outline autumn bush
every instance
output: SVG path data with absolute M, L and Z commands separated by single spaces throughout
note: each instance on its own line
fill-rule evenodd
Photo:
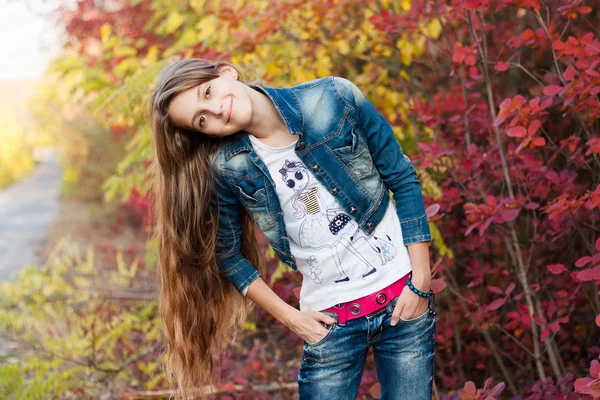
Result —
M 148 188 L 146 169 L 152 153 L 149 128 L 143 110 L 157 73 L 171 58 L 196 57 L 226 60 L 240 66 L 249 78 L 260 78 L 268 85 L 285 86 L 328 75 L 343 76 L 355 82 L 386 118 L 420 174 L 432 232 L 431 263 L 441 258 L 433 282 L 437 322 L 434 393 L 437 399 L 571 399 L 600 397 L 600 327 L 598 287 L 600 280 L 599 208 L 600 204 L 600 138 L 598 134 L 600 45 L 597 25 L 599 11 L 592 1 L 482 0 L 419 1 L 341 0 L 333 2 L 289 1 L 164 2 L 119 0 L 102 9 L 95 2 L 80 0 L 74 10 L 60 10 L 67 37 L 63 54 L 54 63 L 53 70 L 79 77 L 71 102 L 83 102 L 116 135 L 128 139 L 127 154 L 119 163 L 118 172 L 104 183 L 107 200 L 125 202 L 133 191 L 143 213 L 149 209 L 142 199 Z M 301 340 L 260 309 L 243 339 L 255 345 L 231 344 L 218 371 L 233 399 L 267 394 L 259 385 L 294 383 L 299 365 Z M 271 259 L 269 284 L 285 301 L 297 306 L 295 291 L 301 278 Z M 363 398 L 380 397 L 373 360 L 369 355 L 359 394 Z M 145 390 L 165 390 L 164 381 L 143 384 Z M 280 399 L 294 393 L 281 384 Z M 273 255 L 264 239 L 265 251 Z
M 6 110 L 0 110 L 0 141 L 2 144 L 0 147 L 0 188 L 6 187 L 21 179 L 34 168 L 35 164 L 33 156 L 33 143 L 25 136 L 23 127 L 19 125 L 18 119 Z

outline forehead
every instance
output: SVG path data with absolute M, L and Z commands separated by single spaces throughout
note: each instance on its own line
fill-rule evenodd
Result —
M 174 97 L 169 104 L 167 112 L 173 123 L 180 126 L 189 126 L 192 115 L 193 117 L 194 107 L 194 100 L 196 97 L 198 86 L 195 86 L 176 95 Z

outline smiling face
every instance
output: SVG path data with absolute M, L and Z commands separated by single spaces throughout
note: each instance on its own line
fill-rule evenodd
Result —
M 238 79 L 237 70 L 224 65 L 220 70 L 220 76 L 180 93 L 173 98 L 169 105 L 168 112 L 172 123 L 177 127 L 197 131 L 209 136 L 222 137 L 230 135 L 242 130 L 249 124 L 252 114 L 251 102 L 247 91 L 249 87 Z

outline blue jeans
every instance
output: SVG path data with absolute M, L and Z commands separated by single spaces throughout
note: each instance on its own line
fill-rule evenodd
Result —
M 299 394 L 300 400 L 317 400 L 321 399 L 352 400 L 356 399 L 369 347 L 373 346 L 374 357 L 381 390 L 381 400 L 431 400 L 434 373 L 435 323 L 434 307 L 432 297 L 428 299 L 428 308 L 424 314 L 408 320 L 400 319 L 394 327 L 390 325 L 392 313 L 399 295 L 383 308 L 365 316 L 347 321 L 343 326 L 336 322 L 330 325 L 323 325 L 330 330 L 322 339 L 313 344 L 304 343 L 304 350 L 298 375 Z M 324 312 L 335 319 L 336 313 Z

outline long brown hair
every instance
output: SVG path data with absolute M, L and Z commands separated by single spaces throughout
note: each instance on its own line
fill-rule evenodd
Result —
M 218 77 L 220 66 L 227 65 L 237 70 L 240 81 L 244 83 L 238 69 L 225 62 L 213 62 L 202 59 L 183 59 L 170 64 L 161 71 L 151 98 L 150 112 L 155 152 L 151 169 L 153 178 L 151 195 L 156 217 L 155 236 L 158 240 L 158 283 L 160 288 L 158 314 L 161 320 L 166 341 L 166 372 L 171 388 L 175 390 L 176 398 L 186 399 L 193 395 L 204 399 L 203 386 L 214 384 L 214 363 L 219 355 L 236 336 L 238 330 L 254 307 L 254 303 L 237 291 L 221 272 L 216 262 L 215 251 L 218 211 L 210 207 L 210 197 L 214 192 L 209 157 L 222 143 L 223 139 L 215 139 L 197 132 L 179 128 L 171 123 L 167 110 L 171 101 L 176 95 L 193 87 Z M 254 223 L 242 207 L 241 212 L 242 240 L 242 254 L 266 277 L 266 267 L 255 234 Z

